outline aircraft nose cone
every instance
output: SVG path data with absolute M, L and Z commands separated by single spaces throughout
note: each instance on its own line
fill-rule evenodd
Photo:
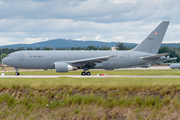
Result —
M 2 61 L 2 63 L 7 64 L 7 58 L 3 58 Z
M 173 67 L 173 65 L 170 65 L 171 70 Z

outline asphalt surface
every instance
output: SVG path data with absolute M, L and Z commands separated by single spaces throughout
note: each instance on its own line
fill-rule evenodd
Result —
M 151 70 L 155 69 L 153 70 L 161 69 L 159 70 L 166 69 L 170 69 L 170 67 L 168 66 L 150 66 L 152 67 L 144 68 L 139 67 L 135 68 L 121 68 L 116 70 L 144 70 L 142 69 L 147 70 Z M 32 71 L 45 71 L 42 69 L 37 70 L 39 69 L 19 69 L 19 72 L 23 72 L 27 71 L 31 72 Z M 0 71 L 1 73 L 6 72 L 15 72 L 15 71 L 12 67 L 11 69 L 1 70 Z
M 63 77 L 78 78 L 180 78 L 180 76 L 147 76 L 131 75 L 115 75 L 99 76 L 94 75 L 88 76 L 72 75 L 22 75 L 18 76 L 12 75 L 3 75 L 5 76 L 0 76 L 0 78 L 59 78 Z
M 180 78 L 180 76 L 148 76 L 132 75 L 113 75 L 101 76 L 93 75 L 89 76 L 73 75 L 22 75 L 18 76 L 12 75 L 0 75 L 0 78 L 58 78 L 63 77 L 78 78 Z M 136 70 L 141 69 L 170 69 L 169 66 L 151 66 L 153 67 L 145 68 L 126 68 L 129 69 L 133 69 L 135 70 L 138 69 Z M 2 71 L 1 71 L 1 72 L 5 73 Z M 21 72 L 20 70 L 19 72 Z

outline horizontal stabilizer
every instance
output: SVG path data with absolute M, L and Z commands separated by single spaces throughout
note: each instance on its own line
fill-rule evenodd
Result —
M 169 54 L 170 53 L 161 53 L 163 54 L 158 54 L 145 57 L 141 57 L 141 59 L 151 60 L 152 59 L 157 59 L 161 57 Z
M 168 55 L 165 60 L 161 61 L 164 62 L 175 60 L 178 58 L 176 57 L 170 58 Z

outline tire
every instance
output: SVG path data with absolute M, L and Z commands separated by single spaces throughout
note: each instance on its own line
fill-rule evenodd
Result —
M 84 72 L 82 72 L 81 75 L 84 76 L 87 74 Z
M 89 72 L 87 72 L 86 75 L 89 76 L 92 74 Z
M 16 72 L 15 75 L 18 76 L 21 74 L 18 72 Z

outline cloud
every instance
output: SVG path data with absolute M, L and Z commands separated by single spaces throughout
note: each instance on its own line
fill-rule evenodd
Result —
M 0 0 L 0 43 L 3 44 L 26 43 L 30 43 L 37 42 L 49 39 L 58 38 L 68 39 L 83 40 L 93 40 L 113 42 L 113 41 L 120 42 L 134 42 L 138 43 L 142 41 L 162 20 L 171 20 L 170 26 L 168 30 L 164 40 L 165 42 L 178 41 L 180 37 L 179 33 L 180 22 L 179 24 L 180 14 L 180 0 L 142 0 L 76 0 L 11 0 Z
M 37 42 L 49 39 L 60 38 L 66 39 L 85 40 L 94 40 L 110 42 L 140 42 L 160 23 L 154 23 L 146 24 L 142 21 L 123 22 L 117 23 L 100 23 L 85 21 L 76 21 L 60 19 L 45 19 L 41 20 L 35 19 L 28 19 L 24 20 L 18 19 L 14 19 L 16 20 L 0 20 L 0 36 L 10 37 L 9 42 L 19 43 L 30 43 Z M 174 39 L 178 34 L 178 28 L 179 26 L 171 28 L 170 30 L 176 32 L 176 34 L 172 32 Z M 165 37 L 166 41 L 167 37 Z M 29 41 L 32 40 L 32 42 Z M 8 22 L 3 22 L 6 21 Z M 177 25 L 172 25 L 175 26 Z M 177 37 L 176 40 L 178 39 Z
M 46 41 L 50 39 L 49 38 L 45 38 L 41 37 L 42 38 L 27 38 L 23 41 L 27 44 L 30 44 L 38 42 Z
M 77 38 L 73 40 L 82 41 L 86 40 L 86 36 L 85 36 L 81 38 Z
M 101 22 L 107 23 L 127 21 L 136 21 L 145 20 L 158 19 L 170 18 L 170 20 L 176 18 L 176 19 L 180 17 L 180 12 L 179 14 L 180 8 L 180 2 L 177 0 L 150 0 L 152 1 L 146 0 L 91 0 L 37 0 L 19 0 L 15 1 L 9 0 L 3 0 L 0 4 L 0 17 L 1 19 L 5 18 L 9 18 L 14 19 L 14 18 L 33 19 L 70 19 L 74 21 L 89 21 L 98 22 L 103 23 Z

